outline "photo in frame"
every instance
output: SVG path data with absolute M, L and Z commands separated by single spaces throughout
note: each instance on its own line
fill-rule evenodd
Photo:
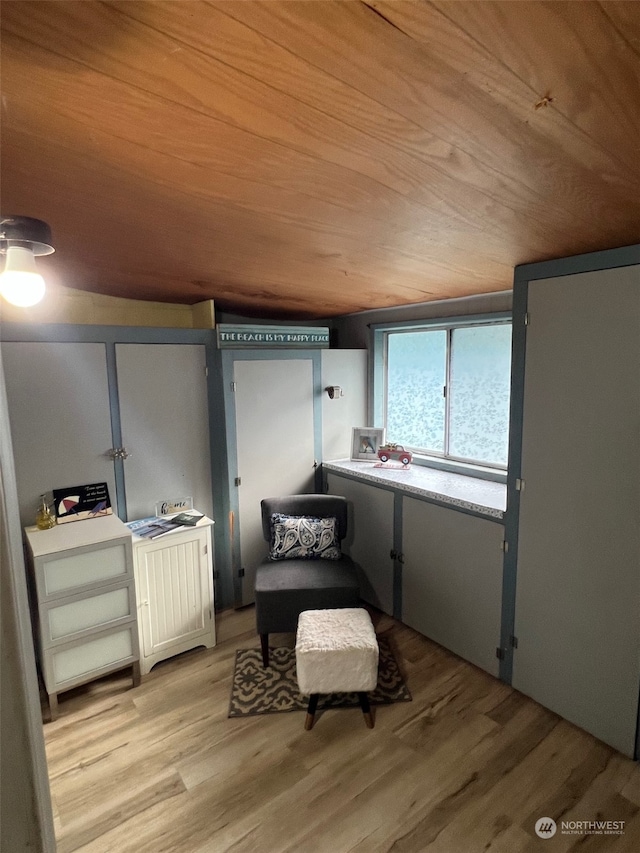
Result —
M 351 460 L 377 462 L 378 458 L 377 453 L 379 448 L 384 442 L 384 429 L 371 427 L 358 427 L 352 429 L 352 441 Z

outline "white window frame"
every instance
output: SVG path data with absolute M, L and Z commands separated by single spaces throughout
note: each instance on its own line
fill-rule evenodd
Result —
M 385 419 L 386 409 L 388 349 L 389 333 L 432 331 L 447 331 L 446 368 L 446 384 L 448 390 L 449 382 L 452 331 L 457 328 L 499 325 L 512 325 L 512 316 L 510 312 L 502 312 L 483 315 L 474 315 L 371 325 L 371 343 L 372 361 L 370 378 L 371 426 L 386 427 Z M 445 436 L 444 451 L 431 451 L 427 453 L 422 449 L 407 448 L 414 452 L 414 464 L 427 466 L 501 482 L 506 482 L 506 466 L 479 461 L 464 459 L 447 454 L 449 435 L 449 414 L 450 397 L 448 393 L 445 404 Z

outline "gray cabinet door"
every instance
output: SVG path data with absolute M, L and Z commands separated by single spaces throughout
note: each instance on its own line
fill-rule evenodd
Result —
M 342 544 L 343 550 L 358 564 L 361 598 L 387 614 L 393 614 L 393 590 L 394 562 L 391 556 L 394 538 L 394 494 L 390 491 L 329 473 L 326 478 L 329 493 L 346 497 L 349 503 L 348 533 Z
M 521 472 L 525 485 L 520 501 L 515 627 L 519 647 L 514 652 L 513 686 L 629 756 L 634 752 L 640 678 L 640 311 L 640 268 L 634 266 L 529 282 Z
M 39 495 L 50 490 L 97 482 L 107 482 L 112 505 L 115 513 L 116 499 L 114 464 L 108 454 L 112 441 L 105 344 L 92 343 L 2 342 L 2 350 L 17 481 L 21 521 L 23 525 L 34 525 Z
M 243 605 L 254 601 L 255 570 L 266 554 L 267 544 L 262 535 L 260 501 L 266 497 L 314 492 L 315 474 L 314 439 L 314 406 L 313 367 L 311 359 L 305 358 L 238 360 L 233 364 L 237 476 L 241 482 L 237 489 L 240 539 L 240 564 L 243 569 L 241 601 Z
M 498 661 L 494 653 L 500 642 L 503 542 L 504 530 L 501 524 L 411 498 L 403 498 L 402 552 L 404 556 L 402 602 L 402 621 L 457 654 L 494 675 L 498 675 Z
M 117 344 L 116 351 L 122 442 L 130 455 L 124 463 L 128 520 L 154 515 L 156 502 L 188 496 L 193 498 L 195 508 L 212 517 L 212 498 L 205 346 L 201 345 L 170 344 Z

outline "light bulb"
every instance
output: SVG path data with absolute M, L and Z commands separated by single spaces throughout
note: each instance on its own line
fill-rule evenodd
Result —
M 43 277 L 37 272 L 34 255 L 30 249 L 19 246 L 9 246 L 6 253 L 7 257 L 4 271 L 0 275 L 0 293 L 8 302 L 19 307 L 29 307 L 41 301 L 45 292 L 45 283 Z

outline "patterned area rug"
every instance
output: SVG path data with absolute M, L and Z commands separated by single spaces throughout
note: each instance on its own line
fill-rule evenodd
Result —
M 229 713 L 228 717 L 233 717 L 303 710 L 307 708 L 308 698 L 301 695 L 298 690 L 294 648 L 270 648 L 270 666 L 264 669 L 260 649 L 237 650 Z M 412 697 L 402 677 L 388 640 L 378 636 L 379 650 L 378 686 L 369 695 L 370 704 L 390 704 L 396 702 L 411 701 Z M 337 707 L 359 706 L 357 693 L 338 693 L 319 697 L 318 710 Z

